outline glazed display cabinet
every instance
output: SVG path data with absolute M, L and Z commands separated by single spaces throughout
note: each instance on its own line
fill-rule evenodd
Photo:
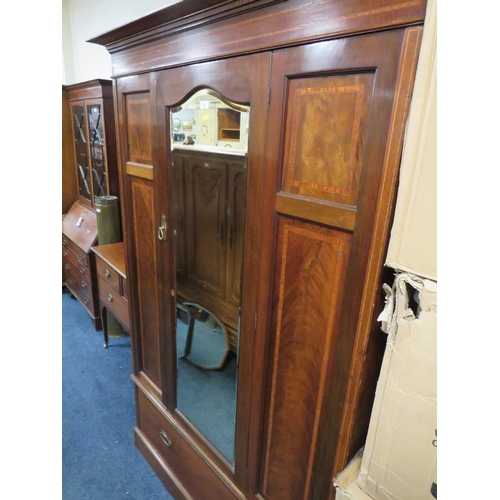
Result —
M 111 80 L 94 80 L 66 86 L 65 88 L 69 96 L 71 115 L 72 136 L 74 147 L 74 167 L 76 171 L 78 187 L 78 199 L 83 203 L 93 207 L 95 198 L 99 196 L 117 195 L 119 190 L 118 181 L 116 149 L 116 141 L 113 104 L 112 84 Z

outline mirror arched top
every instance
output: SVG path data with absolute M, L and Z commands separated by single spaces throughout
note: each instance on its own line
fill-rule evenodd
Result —
M 171 148 L 180 150 L 184 149 L 202 151 L 210 153 L 226 153 L 246 156 L 248 149 L 248 137 L 250 106 L 248 105 L 234 102 L 212 88 L 205 87 L 196 89 L 186 96 L 182 102 L 170 108 L 170 130 Z

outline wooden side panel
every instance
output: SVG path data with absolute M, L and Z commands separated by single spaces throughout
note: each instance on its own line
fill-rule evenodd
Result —
M 263 492 L 268 500 L 275 500 L 307 498 L 312 475 L 312 470 L 329 363 L 335 344 L 337 318 L 350 246 L 350 236 L 345 233 L 282 217 L 279 224 L 275 287 L 274 321 L 276 332 L 266 447 Z
M 78 199 L 77 174 L 73 147 L 72 124 L 72 116 L 70 108 L 68 91 L 63 86 L 62 91 L 62 214 L 67 214 L 74 202 Z

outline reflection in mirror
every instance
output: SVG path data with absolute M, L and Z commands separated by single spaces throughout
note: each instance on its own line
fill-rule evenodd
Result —
M 175 295 L 177 299 L 176 337 L 177 349 L 177 410 L 201 432 L 230 465 L 234 467 L 234 446 L 235 442 L 239 328 L 242 305 L 241 296 L 246 205 L 248 130 L 249 106 L 232 103 L 211 89 L 201 89 L 182 104 L 170 110 L 171 136 L 171 187 L 172 229 L 175 258 Z
M 177 318 L 176 333 L 178 368 L 177 383 L 178 391 L 177 406 L 182 412 L 231 464 L 234 459 L 234 438 L 236 415 L 236 392 L 235 388 L 237 368 L 235 357 L 226 349 L 226 339 L 221 338 L 222 330 L 214 316 L 197 307 L 186 307 L 186 303 L 177 305 Z M 191 331 L 192 337 L 190 342 L 189 335 Z M 218 361 L 219 367 L 214 366 Z
M 201 89 L 183 104 L 171 110 L 172 114 L 172 147 L 180 149 L 184 146 L 196 146 L 192 149 L 202 149 L 206 151 L 216 151 L 229 152 L 235 154 L 246 154 L 248 145 L 249 106 L 232 103 L 211 89 Z
M 199 368 L 209 370 L 217 370 L 223 368 L 225 362 L 230 351 L 229 346 L 229 340 L 226 328 L 218 318 L 212 313 L 198 304 L 194 303 L 185 302 L 176 306 L 185 313 L 188 321 L 185 341 L 180 331 L 177 335 L 177 345 L 182 347 L 182 343 L 184 343 L 184 350 L 182 355 L 179 355 L 181 349 L 178 348 L 178 357 L 187 361 Z

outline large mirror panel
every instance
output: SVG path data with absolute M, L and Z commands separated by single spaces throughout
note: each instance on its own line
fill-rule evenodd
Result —
M 181 105 L 170 109 L 171 139 L 171 205 L 173 209 L 173 232 L 175 255 L 177 311 L 176 326 L 177 366 L 177 410 L 201 432 L 230 465 L 234 466 L 239 333 L 246 203 L 249 106 L 233 103 L 211 89 L 203 89 L 196 92 Z

